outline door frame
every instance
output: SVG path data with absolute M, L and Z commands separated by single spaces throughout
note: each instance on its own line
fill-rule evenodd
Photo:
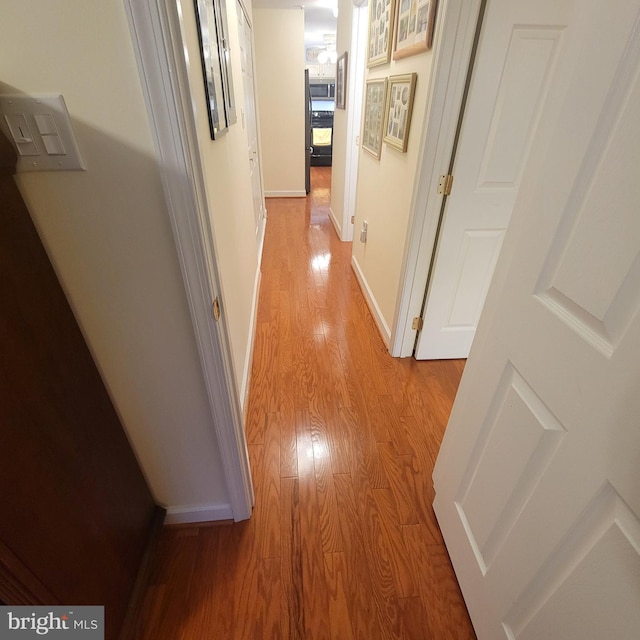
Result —
M 446 0 L 439 4 L 435 38 L 435 48 L 421 143 L 422 152 L 413 195 L 401 274 L 400 289 L 390 339 L 391 356 L 406 357 L 413 355 L 417 332 L 412 326 L 413 319 L 421 315 L 440 224 L 447 198 L 437 192 L 440 176 L 450 173 L 453 154 L 466 93 L 468 69 L 471 63 L 476 40 L 477 24 L 487 0 Z
M 310 84 L 309 69 L 304 69 L 305 103 L 305 187 L 306 195 L 309 195 L 311 191 L 311 155 L 313 151 L 312 142 L 312 127 L 311 123 L 312 115 L 312 107 L 310 91 Z
M 267 215 L 264 194 L 264 184 L 262 168 L 262 160 L 260 140 L 260 125 L 258 115 L 257 89 L 255 75 L 255 68 L 253 63 L 255 53 L 254 48 L 252 19 L 243 0 L 236 0 L 236 8 L 240 9 L 243 18 L 251 31 L 251 36 L 250 40 L 252 72 L 251 80 L 253 99 L 253 106 L 256 135 L 257 159 L 261 194 L 260 211 L 261 220 L 259 229 L 256 235 L 258 239 L 258 255 L 261 256 L 263 247 L 266 227 L 266 219 Z M 245 97 L 245 111 L 246 109 L 246 95 Z
M 342 242 L 349 242 L 353 240 L 354 232 L 354 226 L 351 220 L 355 214 L 358 172 L 360 153 L 359 139 L 361 130 L 362 110 L 366 64 L 368 12 L 368 5 L 358 6 L 354 4 L 351 10 L 352 15 L 347 85 L 346 144 L 344 191 L 343 206 L 343 215 L 339 231 L 335 219 L 334 224 Z M 333 220 L 333 213 L 330 209 L 330 214 Z
M 234 376 L 229 337 L 224 314 L 219 322 L 214 321 L 212 310 L 213 299 L 221 296 L 220 276 L 214 249 L 214 233 L 208 213 L 211 208 L 206 196 L 204 172 L 198 150 L 198 137 L 189 88 L 187 63 L 184 58 L 184 47 L 180 4 L 170 0 L 123 0 L 128 19 L 159 168 L 180 264 L 211 412 L 211 422 L 216 434 L 231 512 L 235 521 L 249 519 L 254 501 L 254 497 L 239 395 Z

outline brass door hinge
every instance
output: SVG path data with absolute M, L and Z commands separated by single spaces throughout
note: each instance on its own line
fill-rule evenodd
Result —
M 221 312 L 220 303 L 218 297 L 215 297 L 213 301 L 212 310 L 214 319 L 217 321 L 220 319 Z
M 353 223 L 354 225 L 355 217 L 353 214 L 350 219 L 352 225 Z
M 453 179 L 453 175 L 448 174 L 446 175 L 441 175 L 438 185 L 438 194 L 450 196 L 452 187 Z
M 422 330 L 423 324 L 423 318 L 421 317 L 414 317 L 412 323 L 412 329 L 418 331 Z

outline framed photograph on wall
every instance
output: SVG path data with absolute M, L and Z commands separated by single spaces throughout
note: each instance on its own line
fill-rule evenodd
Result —
M 208 117 L 209 121 L 211 138 L 215 140 L 227 131 L 230 125 L 237 121 L 233 86 L 228 45 L 226 11 L 219 0 L 194 0 L 197 27 Z
M 436 0 L 399 0 L 396 23 L 395 36 L 395 50 L 393 55 L 394 59 L 398 59 L 426 51 L 432 47 L 436 5 Z
M 335 104 L 336 108 L 345 109 L 346 101 L 346 81 L 347 75 L 348 53 L 346 52 L 337 59 L 336 68 Z
M 381 154 L 384 122 L 386 109 L 385 110 L 387 95 L 387 78 L 382 79 L 368 80 L 366 83 L 364 105 L 363 129 L 362 134 L 362 148 L 379 160 Z
M 369 6 L 369 10 L 367 62 L 367 67 L 371 67 L 389 62 L 393 41 L 394 15 L 396 0 L 370 0 Z
M 407 149 L 409 132 L 417 77 L 416 73 L 394 76 L 389 78 L 387 94 L 384 142 L 404 153 Z

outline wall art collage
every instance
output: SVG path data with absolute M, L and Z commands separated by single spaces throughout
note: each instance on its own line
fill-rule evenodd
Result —
M 367 68 L 376 67 L 390 62 L 392 54 L 394 60 L 408 57 L 431 49 L 436 15 L 436 0 L 370 0 L 367 58 Z M 417 78 L 416 72 L 386 78 L 370 79 L 366 83 L 362 141 L 363 148 L 376 158 L 381 158 L 382 141 L 402 152 L 406 152 Z

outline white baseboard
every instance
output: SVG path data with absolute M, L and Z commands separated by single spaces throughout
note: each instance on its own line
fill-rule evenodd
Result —
M 204 505 L 196 505 L 181 507 L 167 507 L 164 523 L 166 525 L 197 523 L 226 520 L 233 520 L 233 513 L 230 505 L 225 503 L 220 504 Z
M 287 191 L 265 191 L 264 194 L 265 198 L 283 198 L 306 197 L 307 195 L 305 190 L 291 190 Z
M 329 216 L 332 223 L 337 234 L 339 239 L 343 241 L 341 226 L 331 207 L 329 209 Z
M 249 385 L 254 348 L 259 296 L 261 277 L 261 264 L 262 246 L 259 247 L 259 257 L 254 284 L 251 317 L 248 336 L 249 334 L 248 346 L 246 355 L 241 383 L 240 396 L 241 410 L 244 416 L 249 390 Z M 264 238 L 264 232 L 261 237 Z
M 352 256 L 351 264 L 364 296 L 385 345 L 389 348 L 391 332 L 384 318 L 375 298 L 355 257 Z

